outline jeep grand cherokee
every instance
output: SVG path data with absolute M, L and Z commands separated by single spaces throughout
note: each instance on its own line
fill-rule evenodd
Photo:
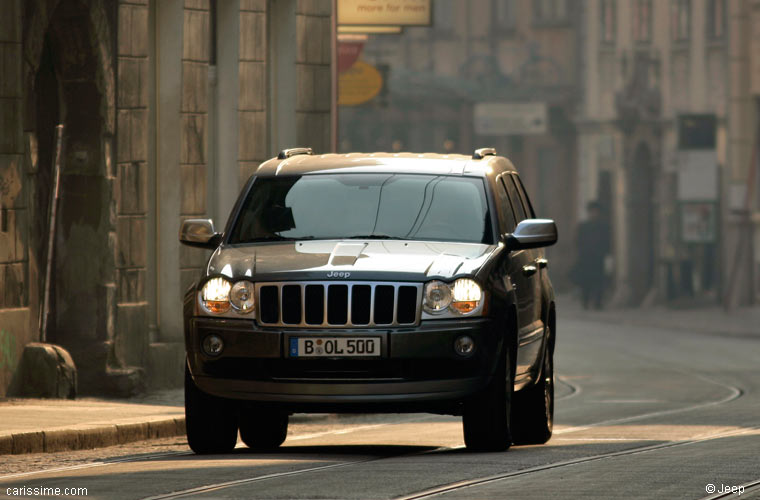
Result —
M 234 448 L 239 430 L 242 441 L 254 449 L 272 449 L 285 441 L 289 415 L 296 412 L 429 412 L 462 416 L 465 444 L 471 450 L 505 450 L 513 443 L 543 443 L 551 437 L 554 400 L 553 354 L 556 330 L 554 296 L 542 248 L 557 241 L 555 222 L 537 218 L 513 164 L 490 149 L 477 150 L 473 155 L 359 153 L 314 155 L 309 148 L 288 149 L 261 165 L 245 184 L 222 234 L 215 232 L 212 220 L 187 220 L 181 225 L 181 243 L 213 250 L 203 274 L 183 298 L 187 357 L 185 387 L 187 438 L 196 453 L 221 453 Z

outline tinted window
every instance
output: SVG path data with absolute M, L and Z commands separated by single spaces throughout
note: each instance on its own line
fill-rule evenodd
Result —
M 512 180 L 512 175 L 504 175 L 501 180 L 505 185 L 516 217 L 516 221 L 519 222 L 527 218 L 521 200 L 514 183 Z
M 522 199 L 527 217 L 530 218 L 535 218 L 535 213 L 531 202 L 529 198 L 522 182 L 518 175 L 513 175 L 513 180 L 514 180 L 519 193 Z
M 495 189 L 499 207 L 500 228 L 502 233 L 509 233 L 513 232 L 516 224 L 514 213 L 507 195 L 506 189 L 500 179 L 495 184 Z
M 492 243 L 491 226 L 482 179 L 454 176 L 415 175 L 407 174 L 317 174 L 312 175 L 263 178 L 256 179 L 231 232 L 230 243 L 285 239 L 325 239 L 383 237 L 420 240 Z

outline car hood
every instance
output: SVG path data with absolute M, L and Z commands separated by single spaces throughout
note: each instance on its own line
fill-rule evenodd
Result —
M 446 279 L 458 276 L 475 275 L 488 259 L 496 246 L 481 244 L 428 242 L 394 240 L 370 241 L 321 240 L 221 246 L 212 254 L 207 267 L 207 275 L 224 275 L 230 278 L 249 277 L 257 281 L 349 279 L 353 280 L 424 281 L 435 278 Z

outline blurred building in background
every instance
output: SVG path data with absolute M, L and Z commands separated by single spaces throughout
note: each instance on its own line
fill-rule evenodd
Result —
M 283 147 L 304 144 L 322 152 L 331 148 L 332 0 L 2 0 L 0 16 L 0 397 L 17 390 L 19 360 L 26 344 L 39 340 L 55 147 L 55 124 L 65 125 L 48 328 L 46 341 L 68 348 L 78 366 L 80 391 L 122 393 L 138 390 L 147 381 L 153 385 L 181 381 L 184 357 L 181 295 L 204 264 L 205 252 L 180 246 L 176 235 L 182 218 L 213 217 L 222 226 L 244 180 L 258 164 Z
M 746 304 L 755 300 L 753 269 L 757 267 L 745 199 L 751 181 L 751 151 L 757 144 L 756 106 L 749 97 L 750 32 L 757 38 L 760 22 L 751 27 L 750 12 L 758 3 L 744 0 L 626 0 L 600 0 L 583 2 L 583 101 L 577 117 L 579 139 L 578 212 L 583 219 L 585 203 L 599 199 L 613 229 L 613 303 L 639 305 L 667 301 L 688 303 L 725 300 Z M 740 244 L 747 250 L 736 253 Z
M 339 37 L 340 73 L 339 106 L 339 151 L 428 151 L 470 154 L 478 147 L 492 147 L 516 163 L 539 217 L 555 218 L 561 231 L 558 245 L 547 250 L 552 259 L 552 278 L 556 286 L 567 288 L 569 271 L 573 263 L 576 195 L 577 136 L 573 119 L 581 97 L 580 35 L 579 26 L 581 11 L 579 2 L 563 0 L 431 0 L 432 15 L 428 25 L 402 28 L 386 33 Z M 374 70 L 379 75 L 374 79 L 360 77 Z M 350 4 L 361 4 L 362 0 L 351 0 Z M 422 3 L 411 0 L 400 4 Z
M 730 308 L 740 305 L 760 304 L 760 0 L 733 0 L 728 2 L 729 29 L 729 63 L 727 76 L 730 83 L 728 114 L 727 163 L 721 174 L 723 203 L 721 217 L 722 223 L 722 297 L 724 305 Z

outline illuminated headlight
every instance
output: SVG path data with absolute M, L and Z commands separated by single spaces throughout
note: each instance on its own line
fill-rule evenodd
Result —
M 219 277 L 210 280 L 202 287 L 202 302 L 204 307 L 210 312 L 220 314 L 226 312 L 230 309 L 230 295 L 231 285 L 226 279 Z
M 483 296 L 481 288 L 474 280 L 466 278 L 461 278 L 450 284 L 439 281 L 431 281 L 425 285 L 423 306 L 425 311 L 432 314 L 437 314 L 449 310 L 462 315 L 468 314 L 477 309 L 481 302 Z
M 453 299 L 451 306 L 458 312 L 462 314 L 466 314 L 471 312 L 476 309 L 480 302 L 482 297 L 482 291 L 479 285 L 474 280 L 463 278 L 455 281 L 453 285 L 453 289 L 452 293 Z
M 243 280 L 235 283 L 231 288 L 229 295 L 231 304 L 234 309 L 240 313 L 250 313 L 254 307 L 254 286 L 251 282 Z
M 426 311 L 433 314 L 442 312 L 448 308 L 452 301 L 452 293 L 449 285 L 440 281 L 431 281 L 425 285 L 424 294 L 424 307 Z

